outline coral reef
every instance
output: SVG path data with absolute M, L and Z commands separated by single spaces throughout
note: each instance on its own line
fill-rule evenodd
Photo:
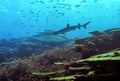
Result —
M 70 39 L 68 39 L 64 36 L 59 35 L 57 36 L 52 35 L 48 34 L 44 34 L 38 33 L 38 34 L 33 36 L 24 38 L 12 39 L 7 40 L 5 39 L 0 40 L 0 63 L 4 61 L 6 61 L 6 59 L 18 57 L 22 57 L 21 58 L 30 56 L 34 53 L 35 54 L 39 54 L 46 50 L 52 49 L 56 47 L 60 47 L 65 46 L 67 42 L 70 42 Z M 47 32 L 42 32 L 42 33 L 46 33 Z
M 74 61 L 81 59 L 81 55 L 77 53 L 70 49 L 69 45 L 68 47 L 62 48 L 64 47 L 45 51 L 44 53 L 38 55 L 34 55 L 27 57 L 22 58 L 24 59 L 18 58 L 15 63 L 11 63 L 5 64 L 1 66 L 0 67 L 0 81 L 49 81 L 50 78 L 54 76 L 54 77 L 59 75 L 63 76 L 65 75 L 64 64 L 58 64 L 60 63 L 64 63 Z
M 67 76 L 61 77 L 52 78 L 49 80 L 56 81 L 70 81 L 68 80 L 73 81 L 73 80 L 76 81 L 85 81 L 83 80 L 88 81 L 106 81 L 104 80 L 113 81 L 118 81 L 120 80 L 119 75 L 120 77 L 120 55 L 118 56 L 117 57 L 113 51 L 111 52 L 105 53 L 93 56 L 89 58 L 76 61 L 75 61 L 71 63 L 66 63 L 65 66 Z M 71 76 L 68 78 L 67 78 L 70 74 Z M 115 51 L 118 52 L 120 53 L 120 49 L 119 51 Z
M 74 50 L 77 52 L 82 52 L 83 54 L 83 58 L 86 58 L 91 56 L 97 54 L 105 52 L 107 52 L 116 48 L 120 48 L 120 41 L 119 43 L 120 39 L 120 28 L 116 28 L 112 29 L 106 30 L 102 32 L 99 34 L 97 32 L 97 36 L 96 34 L 96 30 L 93 35 L 93 32 L 92 34 L 93 36 L 86 38 L 82 39 L 78 39 L 75 41 Z
M 71 81 L 75 79 L 75 77 L 73 76 L 64 76 L 66 77 L 61 77 L 51 78 L 50 81 Z
M 76 40 L 74 45 L 70 45 L 65 47 L 57 47 L 53 49 L 47 50 L 42 53 L 38 52 L 41 54 L 36 54 L 36 52 L 33 52 L 33 49 L 39 48 L 39 45 L 37 48 L 36 45 L 40 42 L 36 41 L 37 43 L 25 41 L 27 40 L 25 38 L 23 43 L 19 41 L 23 41 L 23 39 L 20 39 L 17 43 L 20 42 L 21 45 L 21 47 L 19 50 L 23 51 L 27 54 L 32 53 L 30 52 L 35 53 L 31 56 L 29 56 L 21 58 L 12 58 L 8 59 L 4 62 L 1 62 L 0 65 L 0 81 L 107 81 L 118 81 L 120 80 L 119 75 L 120 77 L 120 41 L 120 29 L 118 28 L 114 29 L 112 29 L 104 31 L 101 33 L 99 35 L 97 30 L 97 35 L 82 39 L 80 39 Z M 11 50 L 11 52 L 14 51 L 6 48 L 6 44 L 5 43 L 5 48 L 1 49 L 0 50 L 3 50 L 1 54 L 5 54 L 4 51 L 5 50 L 7 50 L 9 54 Z M 11 40 L 12 42 L 11 44 L 16 42 L 16 40 Z M 13 45 L 14 48 L 14 45 L 18 45 L 19 47 L 19 44 L 14 44 Z M 50 45 L 54 45 L 53 43 L 51 44 L 50 42 Z M 6 42 L 9 42 L 7 41 L 3 40 Z M 27 52 L 25 51 L 26 49 L 27 51 Z

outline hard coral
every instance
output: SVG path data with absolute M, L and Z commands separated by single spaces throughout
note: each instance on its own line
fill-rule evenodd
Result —
M 0 66 L 0 81 L 48 81 L 52 75 L 45 76 L 45 77 L 40 75 L 42 72 L 42 75 L 46 73 L 47 72 L 54 72 L 58 74 L 55 74 L 55 76 L 60 75 L 65 75 L 64 72 L 64 64 L 61 65 L 57 64 L 57 65 L 53 63 L 57 62 L 67 62 L 74 61 L 80 59 L 81 59 L 81 55 L 78 53 L 77 53 L 70 49 L 69 45 L 68 47 L 61 48 L 57 48 L 52 50 L 48 50 L 43 53 L 44 54 L 37 55 L 35 54 L 32 56 L 21 59 L 19 58 L 16 63 L 12 64 L 4 65 L 5 66 Z M 35 76 L 36 73 L 32 73 L 35 72 L 41 72 L 36 74 L 38 74 L 41 76 Z

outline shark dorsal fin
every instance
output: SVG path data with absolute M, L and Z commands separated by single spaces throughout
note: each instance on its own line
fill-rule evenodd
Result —
M 67 23 L 66 27 L 70 27 L 69 23 Z

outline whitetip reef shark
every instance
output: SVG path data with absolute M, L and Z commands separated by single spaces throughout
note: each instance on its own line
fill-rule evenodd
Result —
M 68 22 L 67 25 L 65 28 L 59 30 L 52 33 L 54 35 L 64 34 L 65 36 L 65 32 L 66 33 L 70 31 L 74 30 L 78 28 L 79 29 L 82 27 L 86 29 L 87 27 L 86 26 L 92 21 L 90 21 L 86 22 L 86 23 L 82 25 L 79 23 L 77 24 L 79 25 L 71 26 L 70 26 Z

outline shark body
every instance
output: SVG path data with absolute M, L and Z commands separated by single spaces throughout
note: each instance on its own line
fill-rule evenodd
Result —
M 77 24 L 79 25 L 71 26 L 68 24 L 67 25 L 65 28 L 59 30 L 52 33 L 54 35 L 64 34 L 70 31 L 74 30 L 78 28 L 79 29 L 82 27 L 86 29 L 86 26 L 92 21 L 90 21 L 86 22 L 86 23 L 82 25 L 79 23 Z

